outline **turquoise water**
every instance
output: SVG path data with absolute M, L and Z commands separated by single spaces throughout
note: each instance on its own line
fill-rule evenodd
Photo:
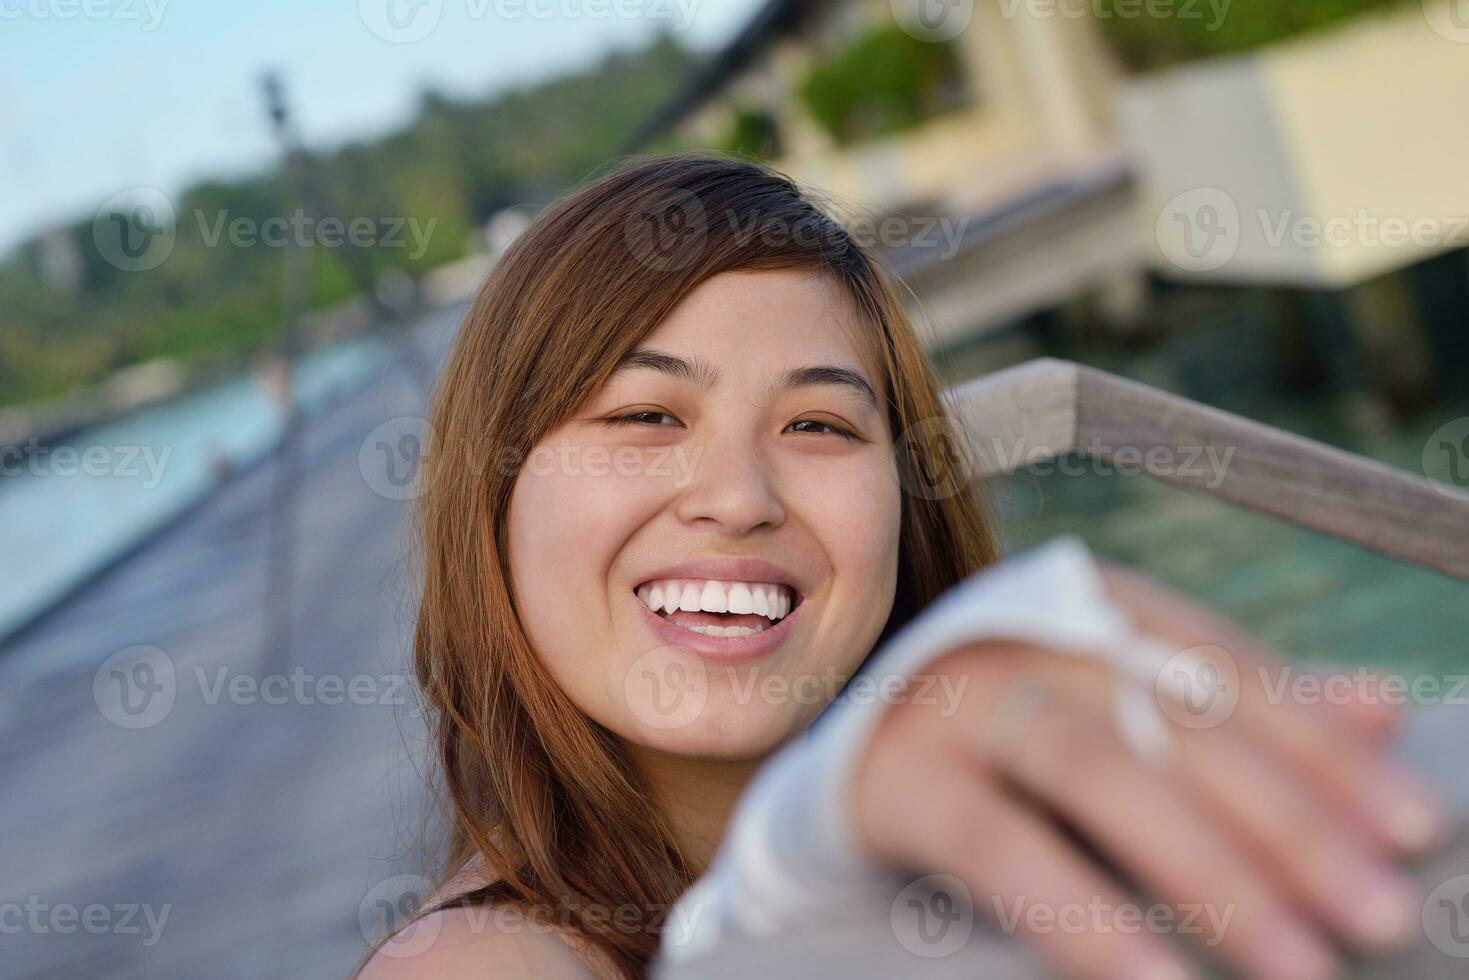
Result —
M 986 489 L 997 513 L 1005 549 L 1011 552 L 1060 533 L 1077 533 L 1099 553 L 1141 569 L 1227 613 L 1291 658 L 1373 665 L 1408 672 L 1438 673 L 1469 668 L 1469 583 L 1368 551 L 1194 491 L 1176 488 L 1144 476 L 1086 474 L 1073 476 L 1047 470 L 992 480 Z M 1440 403 L 1407 420 L 1391 421 L 1362 387 L 1335 385 L 1312 394 L 1295 393 L 1281 376 L 1268 318 L 1247 307 L 1193 323 L 1149 349 L 1130 350 L 1078 344 L 1042 346 L 1021 336 L 953 356 L 943 367 L 950 382 L 1045 353 L 1078 360 L 1422 475 L 1423 448 L 1436 429 L 1451 420 L 1469 418 L 1469 401 L 1459 398 Z M 1469 365 L 1443 365 L 1446 374 Z
M 1411 673 L 1437 673 L 1469 666 L 1469 583 L 1406 564 L 1198 493 L 1169 486 L 1146 477 L 1035 475 L 1024 473 L 989 484 L 1008 552 L 1061 533 L 1077 533 L 1100 554 L 1139 568 L 1226 613 L 1292 658 L 1373 665 Z
M 245 466 L 273 448 L 282 433 L 283 416 L 266 392 L 245 375 L 71 436 L 64 444 L 76 457 L 37 454 L 18 472 L 0 480 L 0 555 L 0 636 L 4 634 L 207 493 L 216 484 L 215 466 Z M 307 354 L 298 364 L 294 379 L 299 404 L 306 415 L 318 411 L 337 394 L 363 383 L 387 361 L 388 349 L 375 338 L 358 338 Z M 82 466 L 90 451 L 93 462 Z

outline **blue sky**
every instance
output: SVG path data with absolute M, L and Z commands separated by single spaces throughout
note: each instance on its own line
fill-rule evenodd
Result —
M 666 24 L 692 46 L 715 46 L 733 35 L 764 0 L 0 0 L 0 250 L 50 223 L 88 216 L 103 200 L 124 189 L 144 184 L 170 192 L 198 178 L 255 171 L 275 156 L 259 96 L 259 77 L 268 67 L 282 71 L 306 140 L 320 146 L 389 129 L 407 120 L 423 87 L 476 95 L 585 64 L 611 48 L 637 46 Z

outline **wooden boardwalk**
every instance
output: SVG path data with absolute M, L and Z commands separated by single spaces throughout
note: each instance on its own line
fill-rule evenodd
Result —
M 359 449 L 370 432 L 387 418 L 422 415 L 421 396 L 404 356 L 369 385 L 307 425 L 302 437 L 292 650 L 264 651 L 268 525 L 275 464 L 252 469 L 0 651 L 0 975 L 7 977 L 331 977 L 345 974 L 365 945 L 358 908 L 374 886 L 396 874 L 420 870 L 419 855 L 407 850 L 422 830 L 422 782 L 413 757 L 423 746 L 405 670 L 412 583 L 404 563 L 403 504 L 372 491 L 359 468 Z M 434 316 L 418 330 L 420 345 L 436 360 L 458 313 Z M 160 650 L 114 674 L 99 668 L 110 656 L 140 644 Z M 171 703 L 163 674 L 173 673 Z M 125 706 L 123 683 L 136 684 Z

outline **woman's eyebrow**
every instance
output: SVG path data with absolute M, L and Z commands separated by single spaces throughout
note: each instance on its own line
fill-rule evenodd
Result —
M 788 369 L 773 383 L 767 385 L 764 394 L 768 396 L 781 392 L 804 387 L 837 385 L 851 389 L 873 410 L 877 410 L 878 402 L 875 390 L 863 374 L 850 368 L 833 365 L 815 365 Z M 700 358 L 686 359 L 680 356 L 650 348 L 638 348 L 626 355 L 619 363 L 614 373 L 635 368 L 650 369 L 709 390 L 717 386 L 719 379 L 719 370 Z
M 636 368 L 650 369 L 709 390 L 717 386 L 719 373 L 717 369 L 698 357 L 688 360 L 673 354 L 651 348 L 637 348 L 622 358 L 614 370 L 613 374 Z
M 877 398 L 872 386 L 860 372 L 845 367 L 829 365 L 818 365 L 789 369 L 772 385 L 767 388 L 767 394 L 804 387 L 826 385 L 844 386 L 851 389 L 875 412 L 878 408 Z

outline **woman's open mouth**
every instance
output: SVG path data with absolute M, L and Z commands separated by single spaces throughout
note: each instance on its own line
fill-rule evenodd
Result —
M 700 652 L 731 655 L 748 654 L 757 655 L 775 647 L 789 630 L 788 619 L 801 605 L 802 596 L 789 586 L 775 583 L 697 579 L 660 579 L 647 581 L 635 588 L 636 597 L 662 627 L 657 631 L 667 640 L 691 647 Z

